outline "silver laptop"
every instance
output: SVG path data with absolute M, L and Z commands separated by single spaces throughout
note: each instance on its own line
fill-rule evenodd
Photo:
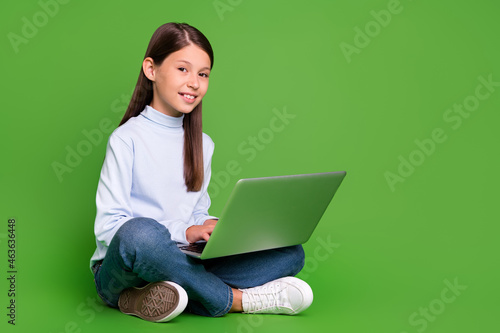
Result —
M 179 248 L 185 253 L 196 258 L 207 259 L 301 244 L 305 243 L 309 239 L 345 176 L 345 171 L 334 172 L 258 178 L 242 179 L 238 181 L 232 191 L 208 242 L 200 242 L 188 245 L 179 243 Z

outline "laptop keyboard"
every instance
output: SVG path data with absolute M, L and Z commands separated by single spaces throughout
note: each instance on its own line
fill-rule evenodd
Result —
M 196 243 L 183 246 L 178 247 L 182 250 L 198 253 L 200 253 L 201 254 L 206 245 L 206 242 L 202 242 L 204 243 Z

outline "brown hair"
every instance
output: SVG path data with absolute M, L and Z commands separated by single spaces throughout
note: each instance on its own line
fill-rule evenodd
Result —
M 144 58 L 151 57 L 156 65 L 160 66 L 166 57 L 170 54 L 177 51 L 190 44 L 194 44 L 204 50 L 209 56 L 211 63 L 210 68 L 212 68 L 214 61 L 213 50 L 207 38 L 197 29 L 185 23 L 168 23 L 159 27 L 154 33 L 150 41 Z M 202 101 L 189 113 L 184 115 L 183 123 L 184 131 L 184 178 L 187 190 L 195 192 L 200 190 L 202 185 L 204 176 L 203 159 L 202 132 Z M 153 86 L 152 81 L 147 78 L 144 73 L 141 64 L 141 69 L 137 83 L 130 102 L 125 114 L 120 123 L 120 126 L 131 118 L 139 115 L 152 100 L 153 96 Z

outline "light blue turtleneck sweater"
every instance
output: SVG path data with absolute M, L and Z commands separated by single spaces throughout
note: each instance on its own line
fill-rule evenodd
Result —
M 203 134 L 204 183 L 200 192 L 187 192 L 183 175 L 183 146 L 184 142 L 183 117 L 173 117 L 163 114 L 148 105 L 139 115 L 132 118 L 113 132 L 109 138 L 105 157 L 98 185 L 96 199 L 97 211 L 95 223 L 95 231 L 97 248 L 91 259 L 91 266 L 98 260 L 103 259 L 114 235 L 125 222 L 134 217 L 151 217 L 168 228 L 173 240 L 186 243 L 186 229 L 192 225 L 201 225 L 208 219 L 216 219 L 208 214 L 210 201 L 207 189 L 211 174 L 211 161 L 214 149 L 214 143 L 208 135 Z

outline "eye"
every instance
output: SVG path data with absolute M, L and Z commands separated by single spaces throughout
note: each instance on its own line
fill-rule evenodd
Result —
M 183 67 L 179 67 L 178 69 L 182 72 L 187 72 L 187 69 Z
M 199 75 L 205 78 L 208 78 L 210 76 L 206 73 L 200 73 Z

